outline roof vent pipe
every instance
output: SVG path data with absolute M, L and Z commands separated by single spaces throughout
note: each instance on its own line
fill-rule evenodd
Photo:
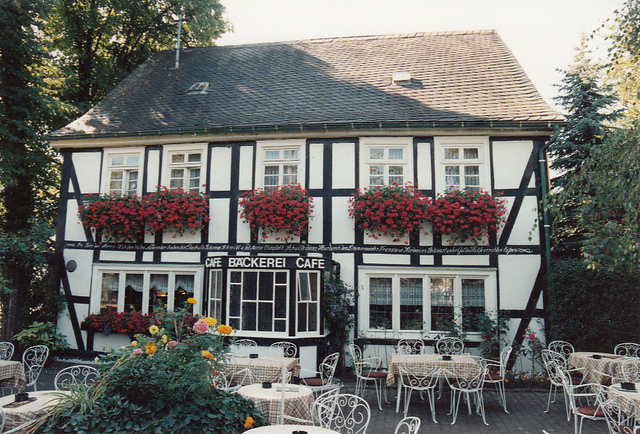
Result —
M 180 47 L 181 29 L 182 17 L 182 13 L 180 13 L 178 17 L 178 30 L 177 34 L 176 51 L 175 69 L 178 69 L 179 65 L 179 55 Z

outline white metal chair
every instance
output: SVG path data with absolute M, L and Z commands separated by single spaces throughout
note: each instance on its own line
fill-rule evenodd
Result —
M 363 358 L 361 348 L 354 344 L 350 344 L 349 347 L 352 358 L 354 368 L 356 375 L 356 385 L 355 394 L 361 396 L 365 391 L 367 383 L 372 382 L 374 385 L 379 408 L 382 411 L 381 401 L 383 389 L 386 383 L 387 372 L 380 371 L 381 359 L 378 357 L 373 357 Z
M 315 395 L 326 391 L 332 389 L 341 387 L 339 385 L 334 383 L 334 377 L 340 354 L 338 351 L 325 357 L 319 366 L 318 371 L 310 371 L 305 369 L 301 369 L 301 375 L 306 372 L 311 372 L 315 377 L 300 378 L 300 383 L 311 388 Z
M 569 355 L 575 351 L 575 350 L 572 344 L 566 341 L 556 340 L 549 343 L 547 347 L 548 350 L 554 351 L 562 355 L 566 361 Z
M 584 419 L 595 420 L 605 420 L 605 414 L 598 404 L 597 399 L 597 395 L 595 391 L 597 385 L 585 383 L 578 385 L 573 385 L 571 377 L 568 372 L 564 371 L 559 367 L 555 367 L 561 380 L 565 391 L 569 399 L 571 411 L 574 416 L 574 434 L 580 434 L 581 432 Z
M 558 388 L 563 389 L 563 394 L 565 402 L 565 408 L 567 420 L 570 420 L 571 411 L 567 394 L 563 387 L 562 378 L 558 373 L 558 368 L 562 371 L 568 371 L 571 378 L 571 382 L 572 386 L 581 384 L 583 380 L 583 377 L 571 375 L 571 371 L 576 372 L 582 372 L 581 368 L 572 370 L 567 369 L 566 361 L 562 355 L 551 350 L 543 349 L 542 352 L 542 356 L 546 371 L 550 380 L 550 387 L 548 399 L 547 408 L 544 412 L 547 413 L 550 407 L 550 403 L 555 401 Z M 551 398 L 553 393 L 553 401 Z
M 640 359 L 636 358 L 632 358 L 623 361 L 620 365 L 621 375 L 621 382 L 640 383 Z
M 394 434 L 416 434 L 419 429 L 421 424 L 421 420 L 417 417 L 406 417 L 400 421 L 396 427 Z
M 636 416 L 638 409 L 634 401 L 622 392 L 620 392 L 607 386 L 598 385 L 596 388 L 597 392 L 597 401 L 605 417 L 610 434 L 635 434 L 640 433 L 640 426 L 636 426 Z
M 640 344 L 636 343 L 631 343 L 621 343 L 616 345 L 614 349 L 614 354 L 630 357 L 639 357 L 640 348 Z
M 330 412 L 325 414 L 331 418 L 320 418 L 319 422 L 320 426 L 343 434 L 365 434 L 367 430 L 370 420 L 370 409 L 369 405 L 364 399 L 359 396 L 351 394 L 338 394 L 333 398 L 334 402 L 331 414 Z
M 472 397 L 476 407 L 476 413 L 480 414 L 485 425 L 489 425 L 486 421 L 484 408 L 483 393 L 484 380 L 487 372 L 486 364 L 482 363 L 482 359 L 478 359 L 479 363 L 475 365 L 470 365 L 467 363 L 461 362 L 455 363 L 452 369 L 449 373 L 449 386 L 452 392 L 451 397 L 450 412 L 453 416 L 452 425 L 456 423 L 460 402 L 463 396 L 466 398 L 469 414 L 471 414 L 471 407 Z
M 506 413 L 508 413 L 506 404 L 505 381 L 506 367 L 512 350 L 512 346 L 507 346 L 502 349 L 499 361 L 491 360 L 486 360 L 488 372 L 485 378 L 485 383 L 494 384 L 498 395 L 498 401 L 503 407 Z
M 407 417 L 408 410 L 410 403 L 412 392 L 417 391 L 421 393 L 426 392 L 428 399 L 431 411 L 432 420 L 437 424 L 435 413 L 435 389 L 440 378 L 441 368 L 433 366 L 428 366 L 415 360 L 408 359 L 404 361 L 400 367 L 400 380 L 404 393 L 404 417 Z
M 11 360 L 12 357 L 15 349 L 14 345 L 10 342 L 0 342 L 0 360 L 7 360 L 5 361 Z
M 422 339 L 399 339 L 396 350 L 397 354 L 404 354 L 415 355 L 422 354 L 424 347 L 424 343 Z
M 283 423 L 289 423 L 287 422 L 315 425 L 313 424 L 318 424 L 321 418 L 328 419 L 332 419 L 335 403 L 335 398 L 339 393 L 339 389 L 335 388 L 327 391 L 318 396 L 314 401 L 309 409 L 310 413 L 307 418 L 301 418 L 285 414 L 283 414 Z
M 44 345 L 36 345 L 27 348 L 24 352 L 22 358 L 24 371 L 27 382 L 25 389 L 33 385 L 35 391 L 37 391 L 37 387 L 36 383 L 42 369 L 45 364 L 49 354 L 49 348 Z
M 276 342 L 270 345 L 270 349 L 282 349 L 283 356 L 289 358 L 295 358 L 298 350 L 296 345 L 290 342 L 283 341 L 281 342 Z
M 435 346 L 436 351 L 438 354 L 451 355 L 456 355 L 463 354 L 464 350 L 464 343 L 461 339 L 453 337 L 444 337 L 446 338 L 441 338 L 436 341 Z
M 63 369 L 58 372 L 54 380 L 54 384 L 55 390 L 64 390 L 69 389 L 70 386 L 82 386 L 89 387 L 99 380 L 99 371 L 94 367 L 86 365 L 74 365 Z

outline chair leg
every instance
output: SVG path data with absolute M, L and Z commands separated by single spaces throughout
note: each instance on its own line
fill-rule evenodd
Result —
M 548 398 L 547 409 L 543 412 L 546 413 L 549 411 L 551 400 L 552 391 L 555 386 L 552 384 L 550 384 L 550 388 Z M 555 397 L 554 400 L 553 402 L 555 402 Z
M 397 396 L 396 401 L 397 399 L 396 408 L 396 413 L 398 413 L 400 408 L 400 404 L 402 391 L 402 379 L 398 379 L 397 392 Z
M 427 394 L 429 402 L 432 418 L 432 419 L 434 423 L 438 423 L 436 419 L 435 410 L 435 392 L 434 388 L 431 388 L 427 390 Z

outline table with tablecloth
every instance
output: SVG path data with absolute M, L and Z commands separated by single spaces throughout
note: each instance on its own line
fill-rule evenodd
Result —
M 229 383 L 233 383 L 247 385 L 253 382 L 276 381 L 281 381 L 282 368 L 290 372 L 292 376 L 299 376 L 300 372 L 300 366 L 298 358 L 292 358 L 272 356 L 262 356 L 257 358 L 253 358 L 242 356 L 232 356 L 227 360 L 225 370 Z M 247 375 L 248 370 L 251 372 L 251 376 Z
M 24 389 L 27 383 L 22 363 L 17 361 L 10 361 L 0 360 L 0 387 L 12 387 L 20 389 Z
M 272 425 L 255 428 L 245 431 L 245 433 L 256 434 L 292 434 L 298 432 L 305 432 L 308 434 L 340 434 L 339 432 L 325 428 L 315 426 L 297 425 L 285 424 L 283 425 Z
M 569 355 L 567 361 L 570 368 L 577 368 L 583 370 L 585 383 L 591 383 L 602 384 L 606 379 L 610 379 L 619 367 L 627 358 L 623 356 L 608 353 L 594 352 L 574 352 Z M 594 359 L 594 355 L 600 357 Z
M 443 378 L 464 374 L 456 371 L 463 368 L 466 372 L 470 368 L 474 368 L 481 369 L 474 358 L 468 354 L 454 355 L 449 356 L 451 360 L 445 360 L 444 355 L 438 354 L 424 354 L 420 355 L 398 354 L 393 354 L 390 359 L 386 382 L 386 386 L 392 386 L 400 375 L 400 367 L 409 362 L 420 369 L 427 368 L 441 368 L 440 375 Z M 398 381 L 396 412 L 399 411 L 402 382 Z
M 270 388 L 264 388 L 262 384 L 253 384 L 241 387 L 238 391 L 238 394 L 254 403 L 257 409 L 273 424 L 278 423 L 281 412 L 282 399 L 284 399 L 284 414 L 298 419 L 307 420 L 312 420 L 311 414 L 311 407 L 313 403 L 313 392 L 311 388 L 301 385 L 286 384 L 283 398 L 282 384 L 273 383 Z
M 46 391 L 28 392 L 29 400 L 22 403 L 15 403 L 15 394 L 0 398 L 0 405 L 5 414 L 5 431 L 39 419 L 47 415 L 51 410 L 59 401 L 62 395 L 70 393 L 65 391 L 55 391 L 50 390 Z

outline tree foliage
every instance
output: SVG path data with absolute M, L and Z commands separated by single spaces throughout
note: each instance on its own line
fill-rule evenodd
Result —
M 230 28 L 229 23 L 222 16 L 224 8 L 218 0 L 55 0 L 45 28 L 45 33 L 56 53 L 52 63 L 52 71 L 57 75 L 52 84 L 57 84 L 61 99 L 75 103 L 80 111 L 84 111 L 104 97 L 108 91 L 128 75 L 141 63 L 156 51 L 175 47 L 179 24 L 181 28 L 181 43 L 188 46 L 213 44 L 215 39 Z

